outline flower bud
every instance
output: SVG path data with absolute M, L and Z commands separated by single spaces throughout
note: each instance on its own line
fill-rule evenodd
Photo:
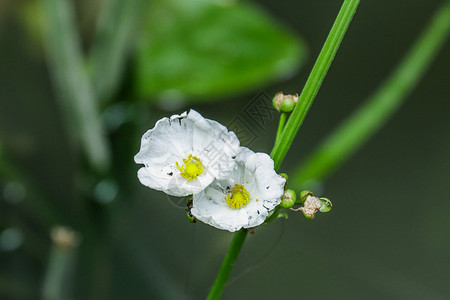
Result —
M 304 202 L 304 206 L 299 209 L 301 210 L 306 219 L 312 219 L 314 218 L 317 211 L 321 208 L 322 204 L 322 202 L 316 197 L 312 195 L 308 195 L 306 198 Z
M 298 102 L 298 94 L 292 95 L 285 95 L 281 92 L 278 92 L 273 99 L 273 105 L 277 111 L 287 113 L 292 112 L 295 106 Z
M 286 188 L 288 181 L 288 175 L 285 173 L 281 173 L 278 175 L 280 175 L 284 177 L 286 181 L 285 180 L 285 185 L 284 185 Z
M 295 191 L 291 189 L 286 189 L 288 190 L 285 190 L 284 194 L 282 197 L 281 201 L 280 206 L 284 208 L 291 208 L 295 203 L 297 198 L 296 195 Z
M 330 211 L 332 207 L 332 202 L 327 198 L 322 198 L 318 199 L 321 201 L 321 208 L 320 206 L 319 211 L 325 213 Z
M 300 199 L 298 203 L 303 204 L 303 206 L 296 209 L 291 208 L 291 210 L 296 211 L 301 211 L 306 219 L 313 219 L 318 211 L 323 212 L 328 212 L 332 209 L 332 204 L 330 200 L 326 198 L 319 198 L 314 195 L 311 191 L 305 190 L 300 193 Z
M 304 204 L 305 200 L 306 200 L 307 196 L 314 196 L 312 192 L 308 190 L 305 190 L 301 192 L 300 195 L 299 203 L 302 204 Z

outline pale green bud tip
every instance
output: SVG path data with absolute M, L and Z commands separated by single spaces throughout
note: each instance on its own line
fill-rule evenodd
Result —
M 299 200 L 300 204 L 304 204 L 305 200 L 306 200 L 307 196 L 314 196 L 312 192 L 308 190 L 305 190 L 300 193 L 300 198 Z
M 284 95 L 281 91 L 274 96 L 274 97 L 272 101 L 274 106 L 277 111 L 287 113 L 292 112 L 295 106 L 298 102 L 298 94 L 292 95 Z
M 287 182 L 288 180 L 288 175 L 285 173 L 280 173 L 279 175 L 283 176 L 286 180 Z
M 288 175 L 285 173 L 281 173 L 278 175 L 280 175 L 284 177 L 286 181 L 285 180 L 285 185 L 284 185 L 286 188 L 288 181 Z
M 291 208 L 295 203 L 297 198 L 296 195 L 295 191 L 288 189 L 289 190 L 285 190 L 284 194 L 282 197 L 281 201 L 280 206 L 284 208 Z
M 311 214 L 306 212 L 302 210 L 301 210 L 305 219 L 309 220 L 313 220 L 315 218 L 315 214 Z
M 332 203 L 329 199 L 325 198 L 320 198 L 321 206 L 319 209 L 319 211 L 325 213 L 330 211 L 332 207 Z
M 282 102 L 280 106 L 280 110 L 281 112 L 285 112 L 287 113 L 292 112 L 295 106 L 296 102 L 295 102 L 293 97 L 289 97 L 285 98 L 283 102 Z
M 273 107 L 278 111 L 279 111 L 279 107 L 277 103 L 278 101 L 278 97 L 280 93 L 281 95 L 281 92 L 280 92 L 276 94 L 272 100 Z

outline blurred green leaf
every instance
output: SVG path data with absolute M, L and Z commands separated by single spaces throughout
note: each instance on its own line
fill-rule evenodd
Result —
M 174 0 L 160 1 L 155 1 L 150 7 L 143 33 L 138 44 L 136 64 L 136 89 L 139 97 L 163 98 L 174 97 L 179 99 L 188 98 L 197 101 L 205 100 L 209 97 L 232 93 L 250 89 L 268 82 L 288 76 L 298 69 L 306 54 L 304 43 L 297 37 L 256 6 L 248 2 L 191 0 L 192 1 Z

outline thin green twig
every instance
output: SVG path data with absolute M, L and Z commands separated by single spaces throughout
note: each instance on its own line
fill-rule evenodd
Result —
M 280 139 L 281 135 L 286 123 L 288 113 L 282 112 L 280 114 L 280 118 L 278 127 L 275 141 L 275 145 L 280 142 Z
M 344 36 L 358 6 L 360 0 L 345 0 L 337 17 L 312 70 L 299 98 L 299 100 L 287 123 L 280 139 L 280 143 L 276 144 L 270 155 L 275 163 L 275 169 L 279 168 L 291 145 L 318 92 L 332 62 Z
M 228 251 L 217 276 L 213 286 L 207 298 L 209 300 L 219 299 L 221 295 L 230 274 L 233 268 L 235 262 L 244 242 L 248 232 L 249 231 L 245 229 L 241 229 L 234 234 L 233 238 Z
M 359 0 L 345 0 L 319 56 L 313 68 L 296 107 L 290 117 L 284 129 L 281 133 L 280 142 L 276 143 L 272 151 L 271 156 L 274 160 L 276 170 L 280 166 L 305 116 L 317 93 L 326 74 L 351 20 L 359 4 Z M 231 244 L 208 297 L 207 300 L 219 299 L 221 295 L 246 236 L 247 230 L 243 229 L 235 233 Z
M 376 92 L 356 111 L 337 128 L 327 139 L 323 141 L 316 151 L 303 162 L 300 166 L 291 176 L 290 183 L 297 188 L 303 188 L 306 181 L 323 179 L 342 164 L 372 136 L 382 127 L 404 101 L 423 75 L 450 33 L 450 1 L 447 1 L 437 12 L 428 26 L 420 36 L 407 55 L 392 74 Z

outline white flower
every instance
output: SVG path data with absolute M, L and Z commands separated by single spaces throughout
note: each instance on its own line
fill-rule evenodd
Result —
M 243 228 L 251 228 L 262 224 L 280 202 L 284 191 L 285 178 L 277 174 L 274 169 L 274 162 L 266 153 L 255 153 L 247 148 L 241 147 L 236 159 L 236 166 L 230 177 L 222 180 L 217 180 L 200 193 L 193 196 L 193 207 L 191 210 L 192 215 L 201 221 L 217 228 L 227 230 L 233 232 Z
M 173 196 L 185 196 L 197 193 L 201 191 L 216 179 L 226 178 L 234 168 L 235 164 L 234 159 L 239 149 L 239 141 L 234 133 L 228 131 L 226 127 L 215 121 L 203 118 L 198 112 L 190 109 L 189 113 L 184 112 L 180 115 L 174 115 L 169 118 L 164 118 L 158 121 L 153 129 L 147 131 L 142 137 L 140 151 L 135 157 L 135 163 L 145 164 L 138 172 L 138 177 L 141 183 L 151 188 L 162 191 Z

